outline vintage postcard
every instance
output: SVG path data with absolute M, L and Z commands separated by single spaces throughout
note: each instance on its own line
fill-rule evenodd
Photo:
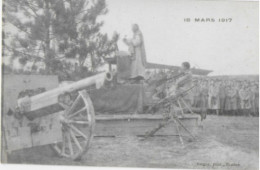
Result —
M 211 0 L 43 0 L 3 0 L 2 5 L 2 58 L 1 149 L 1 163 L 6 164 L 73 165 L 79 166 L 149 168 L 192 169 L 259 169 L 259 1 Z

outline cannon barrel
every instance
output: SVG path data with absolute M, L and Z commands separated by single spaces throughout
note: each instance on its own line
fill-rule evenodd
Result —
M 37 117 L 38 112 L 35 111 L 40 110 L 42 110 L 41 113 L 44 108 L 58 104 L 58 96 L 67 92 L 71 92 L 86 88 L 95 84 L 97 89 L 103 86 L 104 82 L 107 81 L 111 81 L 113 76 L 110 72 L 104 72 L 81 80 L 70 84 L 47 91 L 31 97 L 26 97 L 19 99 L 18 100 L 18 107 L 23 113 L 34 112 L 35 116 Z

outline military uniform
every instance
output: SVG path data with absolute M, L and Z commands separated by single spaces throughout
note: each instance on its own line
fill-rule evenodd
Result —
M 210 95 L 208 97 L 209 109 L 216 110 L 220 109 L 220 105 L 219 92 L 219 87 L 217 85 L 211 84 L 213 85 L 210 85 L 208 94 Z
M 239 92 L 240 99 L 241 103 L 240 102 L 241 106 L 241 109 L 251 109 L 251 104 L 250 99 L 251 95 L 250 97 L 250 91 L 247 89 L 241 89 Z
M 179 94 L 191 88 L 192 86 L 192 75 L 190 71 L 188 70 L 180 73 L 181 76 L 176 80 L 174 84 L 170 84 L 169 88 L 168 86 L 167 95 L 169 96 Z

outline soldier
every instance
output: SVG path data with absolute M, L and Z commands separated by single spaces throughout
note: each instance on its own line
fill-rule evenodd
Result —
M 224 114 L 225 102 L 226 97 L 226 93 L 225 88 L 224 81 L 221 81 L 219 88 L 219 92 L 220 106 L 220 114 Z
M 237 115 L 238 111 L 237 113 L 238 108 L 237 103 L 237 99 L 238 93 L 236 87 L 235 89 L 235 85 L 234 83 L 231 87 L 230 91 L 228 92 L 230 97 L 231 114 L 234 115 L 234 114 Z
M 201 107 L 202 113 L 201 111 L 202 115 L 202 119 L 206 119 L 207 114 L 208 110 L 208 84 L 207 80 L 205 80 L 202 82 L 201 89 Z
M 182 65 L 180 72 L 181 72 L 183 76 L 182 76 L 176 80 L 176 83 L 177 89 L 187 89 L 191 87 L 192 85 L 192 75 L 190 70 L 190 66 L 189 62 L 183 62 Z
M 255 84 L 255 88 L 254 92 L 255 98 L 255 102 L 254 100 L 255 106 L 256 116 L 259 116 L 259 86 L 256 82 Z
M 246 84 L 244 84 L 242 88 L 241 88 L 239 92 L 240 100 L 241 104 L 240 102 L 240 106 L 243 112 L 246 113 L 247 116 L 250 116 L 251 103 L 250 101 L 251 95 L 250 97 L 250 92 Z
M 198 81 L 199 80 L 195 80 L 194 82 L 194 86 L 195 86 L 192 90 L 192 106 L 196 108 L 200 108 L 201 98 L 201 90 L 200 85 Z
M 231 92 L 230 94 L 231 89 L 230 85 L 227 85 L 226 88 L 226 95 L 225 106 L 225 110 L 227 114 L 230 114 L 231 112 Z
M 239 92 L 242 87 L 242 85 L 240 81 L 237 81 L 235 87 L 236 85 L 235 89 L 236 88 L 237 93 L 236 97 L 237 95 L 237 111 L 236 109 L 237 115 L 241 115 L 241 107 L 240 102 L 241 104 L 240 99 Z
M 258 116 L 259 104 L 259 92 L 258 85 L 254 84 L 252 84 L 251 87 L 251 95 L 252 93 L 251 97 L 252 95 L 251 99 L 252 107 L 252 112 L 254 116 Z
M 192 84 L 192 75 L 190 70 L 190 66 L 189 62 L 183 62 L 179 73 L 178 77 L 175 82 L 174 85 L 171 85 L 168 90 L 168 96 L 171 95 L 175 95 L 177 93 L 181 93 L 181 92 L 186 90 L 190 88 L 191 88 Z
M 211 81 L 209 88 L 208 96 L 209 94 L 208 99 L 209 109 L 211 110 L 215 110 L 217 115 L 219 115 L 220 104 L 219 95 L 219 89 L 218 85 L 215 81 Z
M 190 70 L 190 66 L 189 62 L 183 62 L 181 67 L 179 75 L 181 75 L 176 79 L 175 86 L 176 87 L 172 86 L 170 90 L 172 94 L 172 91 L 175 91 L 175 94 L 180 95 L 185 92 L 185 94 L 182 98 L 184 103 L 185 101 L 186 105 L 185 104 L 180 107 L 186 107 L 188 106 L 190 109 L 191 107 L 192 96 L 190 91 L 186 91 L 190 89 L 191 89 L 192 85 L 192 75 Z

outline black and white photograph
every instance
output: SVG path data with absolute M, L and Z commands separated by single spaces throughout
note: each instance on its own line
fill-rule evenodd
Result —
M 101 167 L 188 169 L 213 169 L 258 170 L 259 166 L 259 2 L 254 0 L 79 0 L 4 0 L 0 3 L 2 7 L 1 64 L 1 164 L 8 166 L 33 165 Z

